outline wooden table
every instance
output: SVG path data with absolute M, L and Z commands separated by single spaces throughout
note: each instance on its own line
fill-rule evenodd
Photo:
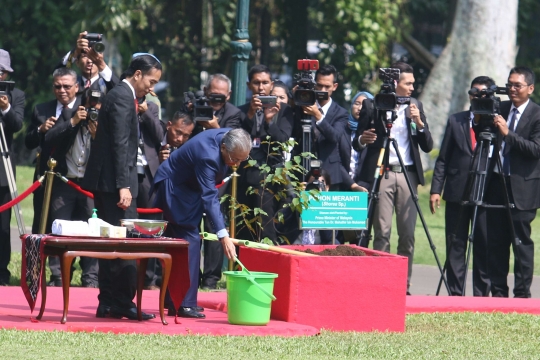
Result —
M 70 271 L 72 262 L 75 257 L 82 256 L 104 259 L 137 259 L 137 312 L 139 321 L 142 321 L 141 300 L 147 263 L 149 258 L 157 258 L 161 261 L 163 268 L 159 307 L 162 324 L 167 325 L 164 315 L 164 299 L 171 272 L 172 262 L 171 250 L 180 249 L 187 254 L 188 242 L 184 240 L 167 238 L 125 238 L 121 239 L 115 238 L 94 238 L 53 236 L 44 237 L 44 256 L 60 256 L 61 265 L 63 296 L 64 305 L 63 310 L 62 324 L 66 324 L 69 301 Z M 47 285 L 45 271 L 45 265 L 41 270 L 41 281 L 42 299 L 40 311 L 36 319 L 41 319 L 45 309 Z

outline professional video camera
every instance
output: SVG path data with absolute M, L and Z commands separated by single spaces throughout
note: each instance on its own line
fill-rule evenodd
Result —
M 226 96 L 222 94 L 217 94 L 213 93 L 208 95 L 208 97 L 205 96 L 203 91 L 200 90 L 194 93 L 192 92 L 184 92 L 184 102 L 186 106 L 190 109 L 190 113 L 195 121 L 209 121 L 213 119 L 214 110 L 209 104 L 210 102 L 215 103 L 226 103 Z M 192 107 L 189 106 L 190 103 Z
M 509 91 L 504 87 L 497 87 L 497 85 L 492 85 L 491 87 L 481 90 L 474 88 L 470 89 L 468 93 L 474 98 L 471 101 L 471 110 L 474 115 L 478 115 L 480 119 L 479 125 L 483 128 L 491 127 L 493 132 L 493 118 L 500 113 L 500 98 L 494 95 L 498 94 L 507 95 Z
M 294 79 L 298 87 L 294 93 L 293 99 L 296 105 L 301 106 L 309 106 L 313 105 L 318 101 L 323 101 L 328 99 L 328 92 L 313 90 L 316 84 L 313 78 L 311 71 L 315 71 L 319 69 L 319 64 L 318 60 L 303 59 L 297 61 L 297 68 L 302 72 L 298 74 L 295 74 Z
M 89 40 L 88 41 L 88 46 L 93 49 L 96 53 L 103 53 L 105 49 L 105 46 L 102 41 L 103 40 L 103 36 L 102 34 L 94 33 L 86 33 L 88 34 L 82 38 Z
M 381 86 L 380 92 L 375 96 L 374 101 L 375 109 L 383 111 L 392 111 L 396 109 L 397 105 L 410 104 L 410 97 L 396 96 L 395 83 L 399 81 L 400 73 L 400 69 L 390 68 L 379 68 L 379 78 L 384 82 Z
M 15 83 L 12 81 L 0 81 L 0 96 L 10 96 L 11 92 L 14 88 Z

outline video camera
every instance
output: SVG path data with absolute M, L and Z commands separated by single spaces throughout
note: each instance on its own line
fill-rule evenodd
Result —
M 93 49 L 96 53 L 103 53 L 105 49 L 105 46 L 102 41 L 103 39 L 103 34 L 93 33 L 86 33 L 88 34 L 82 38 L 89 40 L 88 41 L 88 46 Z
M 392 111 L 396 109 L 397 105 L 401 105 L 405 104 L 410 105 L 410 97 L 396 96 L 395 83 L 399 81 L 400 73 L 400 69 L 390 68 L 379 68 L 379 78 L 384 82 L 381 86 L 380 92 L 375 96 L 374 101 L 375 109 L 383 111 Z
M 226 102 L 226 96 L 222 94 L 214 94 L 216 93 L 209 94 L 207 98 L 203 92 L 204 91 L 200 90 L 194 93 L 192 92 L 184 92 L 184 102 L 187 107 L 191 103 L 193 107 L 190 113 L 195 121 L 209 121 L 213 119 L 214 112 L 213 108 L 209 104 L 210 102 L 215 103 L 219 103 L 221 104 Z
M 12 81 L 0 81 L 0 96 L 9 96 L 11 95 L 11 91 L 14 89 L 15 83 Z
M 311 72 L 319 69 L 319 64 L 318 60 L 303 59 L 297 61 L 297 68 L 302 73 L 295 74 L 294 78 L 298 87 L 294 93 L 293 99 L 296 105 L 301 106 L 309 106 L 313 105 L 318 101 L 328 100 L 328 92 L 313 90 L 316 84 Z
M 507 95 L 509 91 L 504 87 L 499 87 L 495 84 L 490 87 L 482 90 L 473 87 L 468 92 L 473 98 L 471 101 L 471 110 L 474 115 L 480 115 L 480 121 L 479 123 L 482 128 L 490 127 L 493 132 L 493 118 L 500 113 L 500 98 L 496 96 L 496 94 Z

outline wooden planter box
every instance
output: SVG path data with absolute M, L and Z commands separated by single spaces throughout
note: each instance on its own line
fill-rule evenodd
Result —
M 388 331 L 403 332 L 405 328 L 405 315 L 407 268 L 407 258 L 399 256 L 362 248 L 368 256 L 329 256 L 307 257 L 284 254 L 242 247 L 240 251 L 240 259 L 249 270 L 278 273 L 278 277 L 275 281 L 274 294 L 278 299 L 273 302 L 271 315 L 272 319 L 308 325 L 335 331 Z M 301 250 L 309 248 L 316 252 L 337 246 L 300 246 L 286 246 L 286 248 Z

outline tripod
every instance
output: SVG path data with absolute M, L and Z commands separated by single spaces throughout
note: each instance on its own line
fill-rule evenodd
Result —
M 505 179 L 502 173 L 499 174 L 503 183 L 504 205 L 494 205 L 488 204 L 483 201 L 488 170 L 490 163 L 490 150 L 492 145 L 495 159 L 498 169 L 503 169 L 499 150 L 500 144 L 494 143 L 495 135 L 488 125 L 479 134 L 479 140 L 473 154 L 465 189 L 461 204 L 465 206 L 473 206 L 473 211 L 471 223 L 471 232 L 468 238 L 468 242 L 464 275 L 462 283 L 462 296 L 465 295 L 466 287 L 467 272 L 474 243 L 474 235 L 479 207 L 488 208 L 502 208 L 506 209 L 510 229 L 519 268 L 522 279 L 525 279 L 523 272 L 521 253 L 517 248 L 520 244 L 520 240 L 516 238 L 514 226 L 512 220 L 511 210 L 514 206 L 510 201 Z M 447 253 L 450 253 L 453 246 L 456 240 L 457 227 L 462 219 L 464 210 L 462 206 L 459 213 L 459 218 L 456 227 L 451 235 Z M 440 279 L 436 294 L 439 296 L 441 281 Z M 444 270 L 446 273 L 448 265 L 448 257 L 445 263 Z
M 312 122 L 311 117 L 303 112 L 301 120 L 302 124 L 302 149 L 303 153 L 311 153 L 311 149 L 312 133 L 311 135 L 312 127 Z M 302 165 L 308 173 L 311 169 L 311 158 L 302 156 Z
M 3 123 L 0 122 L 0 152 L 2 155 L 2 159 L 4 168 L 8 182 L 11 198 L 14 199 L 18 196 L 16 184 L 9 152 L 9 148 L 5 138 Z M 22 235 L 26 233 L 26 230 L 23 221 L 22 214 L 20 209 L 19 204 L 14 204 L 14 212 L 18 226 L 19 234 Z M 10 209 L 5 211 L 11 211 Z
M 418 214 L 420 218 L 430 246 L 434 255 L 438 268 L 441 274 L 441 278 L 449 292 L 449 289 L 444 272 L 437 254 L 436 249 L 428 229 L 426 222 L 419 204 L 418 197 L 412 186 L 408 173 L 405 169 L 404 163 L 398 148 L 396 140 L 391 137 L 391 131 L 394 121 L 397 117 L 395 109 L 391 111 L 391 118 L 387 120 L 387 111 L 376 110 L 378 122 L 385 124 L 385 134 L 383 138 L 383 144 L 381 148 L 374 177 L 374 180 L 369 197 L 368 212 L 368 224 L 367 229 L 361 231 L 359 246 L 368 247 L 370 238 L 371 229 L 373 225 L 373 216 L 378 203 L 380 194 L 379 190 L 382 174 L 388 179 L 388 173 L 391 169 L 389 164 L 390 144 L 392 144 L 398 159 L 400 167 L 404 170 L 403 173 L 411 196 L 415 205 Z

